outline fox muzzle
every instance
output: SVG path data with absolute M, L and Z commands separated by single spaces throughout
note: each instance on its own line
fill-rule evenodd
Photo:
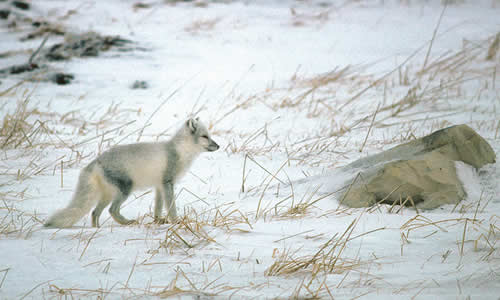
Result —
M 212 140 L 210 140 L 210 142 L 207 148 L 207 151 L 211 152 L 215 151 L 219 149 L 219 145 Z

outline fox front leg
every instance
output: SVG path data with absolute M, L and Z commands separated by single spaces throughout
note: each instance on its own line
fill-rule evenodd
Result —
M 158 224 L 164 224 L 168 223 L 168 219 L 174 223 L 177 219 L 177 214 L 176 209 L 175 202 L 173 198 L 173 184 L 170 182 L 165 182 L 162 188 L 156 188 L 155 204 L 154 217 L 154 222 Z M 161 217 L 163 206 L 163 201 L 165 201 L 167 208 L 167 217 Z
M 173 183 L 169 181 L 164 184 L 165 201 L 167 209 L 167 218 L 172 222 L 176 222 L 178 218 L 177 219 L 177 214 L 174 196 L 173 187 Z
M 164 193 L 163 188 L 156 188 L 155 195 L 155 199 L 154 218 L 154 222 L 159 224 L 163 224 L 166 223 L 166 219 L 161 217 L 162 214 Z
M 165 193 L 164 187 L 160 187 L 156 188 L 155 202 L 154 217 L 154 222 L 158 224 L 167 224 L 168 222 L 167 217 L 162 217 L 163 203 L 164 203 Z

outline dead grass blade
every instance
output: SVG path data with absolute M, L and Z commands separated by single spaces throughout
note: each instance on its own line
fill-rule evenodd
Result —
M 493 61 L 495 58 L 497 54 L 500 47 L 500 32 L 498 32 L 495 37 L 489 48 L 487 53 L 486 60 L 488 60 Z
M 409 243 L 410 233 L 418 230 L 425 229 L 429 227 L 434 227 L 441 232 L 448 232 L 446 227 L 459 226 L 463 224 L 463 229 L 461 232 L 460 240 L 458 242 L 458 252 L 460 256 L 460 263 L 466 253 L 465 248 L 465 244 L 468 242 L 474 242 L 474 250 L 479 251 L 481 247 L 479 246 L 481 241 L 485 241 L 486 254 L 481 257 L 481 260 L 486 260 L 491 259 L 493 254 L 498 251 L 498 245 L 500 238 L 500 229 L 497 225 L 498 217 L 493 216 L 489 221 L 489 224 L 485 224 L 484 220 L 473 219 L 464 217 L 460 218 L 454 218 L 435 221 L 421 215 L 417 215 L 411 218 L 400 227 L 402 242 L 402 246 Z M 472 232 L 475 236 L 467 238 L 467 234 Z M 435 231 L 423 237 L 426 238 L 436 233 Z
M 29 296 L 31 293 L 39 287 L 52 281 L 53 280 L 49 280 L 38 284 L 31 289 L 31 290 L 26 293 L 20 298 L 18 299 L 22 300 Z
M 343 257 L 343 251 L 348 247 L 348 242 L 355 238 L 362 236 L 363 234 L 353 238 L 351 236 L 360 218 L 353 220 L 343 233 L 339 235 L 338 233 L 334 235 L 325 243 L 312 255 L 298 256 L 298 254 L 301 250 L 300 248 L 296 250 L 285 249 L 278 255 L 273 263 L 265 271 L 265 276 L 280 276 L 292 274 L 299 272 L 304 272 L 311 275 L 311 278 L 316 278 L 320 273 L 325 274 L 338 274 L 360 268 L 366 264 L 358 259 L 351 259 Z M 374 230 L 366 234 L 377 231 Z
M 212 31 L 221 20 L 221 18 L 220 17 L 216 17 L 214 18 L 213 18 L 201 20 L 196 21 L 188 25 L 184 28 L 185 31 L 190 33 L 193 34 L 198 34 L 202 32 Z
M 442 20 L 442 18 L 446 10 L 448 3 L 446 0 L 442 10 L 438 20 L 438 22 L 433 32 L 433 33 L 425 58 L 422 68 L 423 69 L 426 67 L 433 44 L 436 37 L 436 35 Z
M 0 274 L 1 273 L 3 272 L 4 274 L 1 281 L 0 282 L 0 289 L 1 289 L 5 280 L 10 269 L 11 268 L 5 268 L 7 269 L 0 270 Z
M 97 228 L 92 234 L 87 241 L 83 250 L 79 258 L 80 261 L 83 257 L 91 242 L 95 237 L 98 232 L 99 232 L 101 228 Z

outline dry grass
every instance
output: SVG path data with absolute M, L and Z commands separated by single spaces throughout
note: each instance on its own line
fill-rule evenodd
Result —
M 395 143 L 399 143 L 450 125 L 449 119 L 479 109 L 473 105 L 475 99 L 495 86 L 497 65 L 485 62 L 486 53 L 494 49 L 496 36 L 485 40 L 475 41 L 464 41 L 463 47 L 437 56 L 432 55 L 432 47 L 430 43 L 423 45 L 392 70 L 378 77 L 367 73 L 368 65 L 355 67 L 351 66 L 334 68 L 331 72 L 312 76 L 301 75 L 298 70 L 292 77 L 289 86 L 281 88 L 273 85 L 261 93 L 233 98 L 236 104 L 217 113 L 215 125 L 230 117 L 245 116 L 255 111 L 268 110 L 290 116 L 291 120 L 295 118 L 303 118 L 315 126 L 308 132 L 301 132 L 299 127 L 289 128 L 288 134 L 283 134 L 280 127 L 280 135 L 273 131 L 273 124 L 278 120 L 270 120 L 252 132 L 243 132 L 232 130 L 223 133 L 232 136 L 225 150 L 229 152 L 255 156 L 277 151 L 287 153 L 289 160 L 296 164 L 303 164 L 316 167 L 321 166 L 335 166 L 338 162 L 331 159 L 341 156 L 358 155 L 352 152 L 357 149 L 369 149 Z M 371 140 L 372 132 L 394 132 L 393 128 L 400 128 L 398 136 L 385 135 L 383 140 Z M 471 105 L 461 106 L 453 106 L 456 99 L 471 99 Z M 466 94 L 471 84 L 478 86 L 477 95 Z M 417 54 L 425 54 L 425 50 L 428 54 L 425 62 L 416 62 Z M 498 133 L 498 121 L 494 121 L 489 130 Z M 359 131 L 363 132 L 364 140 L 359 140 Z M 435 34 L 433 42 L 439 39 L 440 35 Z M 477 127 L 485 128 L 486 124 L 477 124 Z
M 316 23 L 323 24 L 329 20 L 332 9 L 328 8 L 329 9 L 323 9 L 320 11 L 311 13 L 309 12 L 302 12 L 297 9 L 292 7 L 290 11 L 292 18 L 292 25 L 297 27 L 304 26 L 310 23 Z
M 81 161 L 94 154 L 84 153 L 85 149 L 89 144 L 96 143 L 99 150 L 109 147 L 123 132 L 124 124 L 99 134 L 100 131 L 116 124 L 116 119 L 121 119 L 123 115 L 131 113 L 120 108 L 115 104 L 111 104 L 105 111 L 95 111 L 91 117 L 85 116 L 78 110 L 69 111 L 65 113 L 54 112 L 49 109 L 44 110 L 38 105 L 34 104 L 34 94 L 36 87 L 30 90 L 23 88 L 24 81 L 0 92 L 0 100 L 4 101 L 0 123 L 0 153 L 3 160 L 0 169 L 0 235 L 26 239 L 31 237 L 32 233 L 38 229 L 42 222 L 35 209 L 30 212 L 20 209 L 20 203 L 28 198 L 34 197 L 29 187 L 20 190 L 19 184 L 40 175 L 52 175 L 60 177 L 60 186 L 64 187 L 64 173 L 65 169 L 78 166 Z M 51 157 L 47 158 L 46 151 L 60 151 L 61 155 L 55 159 Z M 97 131 L 97 136 L 78 141 L 75 137 L 94 135 Z M 6 108 L 9 103 L 16 103 L 15 107 Z
M 362 268 L 368 263 L 363 262 L 358 258 L 351 259 L 343 257 L 344 250 L 348 247 L 348 243 L 356 237 L 352 237 L 353 232 L 359 220 L 359 218 L 351 222 L 351 223 L 342 234 L 336 234 L 325 243 L 315 252 L 311 255 L 297 256 L 301 249 L 294 250 L 290 249 L 285 249 L 276 254 L 274 263 L 266 269 L 265 276 L 280 276 L 298 273 L 307 273 L 314 279 L 320 274 L 338 274 Z
M 497 33 L 495 37 L 491 43 L 488 49 L 486 60 L 490 60 L 491 61 L 495 60 L 496 57 L 499 49 L 500 47 L 500 32 L 498 33 Z
M 99 288 L 99 289 L 72 288 L 62 288 L 54 284 L 48 284 L 49 286 L 48 292 L 55 296 L 57 299 L 80 298 L 82 297 L 87 298 L 105 299 L 107 297 L 112 293 L 112 289 Z
M 285 180 L 285 167 L 292 165 L 331 166 L 349 158 L 348 154 L 368 148 L 377 143 L 385 144 L 416 137 L 422 124 L 438 128 L 444 126 L 451 111 L 447 104 L 457 97 L 464 97 L 464 86 L 473 81 L 495 82 L 497 64 L 499 34 L 485 41 L 465 41 L 463 47 L 436 57 L 428 55 L 424 63 L 415 63 L 412 56 L 386 74 L 375 76 L 366 72 L 368 66 L 335 68 L 324 74 L 309 76 L 294 74 L 288 86 L 281 88 L 271 86 L 265 91 L 251 95 L 237 95 L 238 82 L 227 96 L 227 100 L 215 114 L 209 127 L 219 135 L 231 137 L 225 151 L 231 154 L 242 154 L 241 191 L 259 200 L 253 213 L 244 212 L 232 203 L 201 211 L 189 207 L 179 223 L 159 226 L 153 223 L 151 214 L 139 218 L 139 228 L 144 229 L 144 240 L 156 244 L 147 250 L 149 257 L 133 264 L 126 282 L 118 284 L 125 295 L 209 297 L 244 289 L 257 290 L 262 286 L 232 287 L 228 285 L 215 285 L 212 281 L 202 285 L 189 277 L 180 267 L 175 268 L 176 276 L 168 285 L 160 288 L 130 289 L 129 280 L 138 267 L 164 264 L 153 259 L 164 253 L 192 256 L 209 245 L 217 245 L 218 235 L 245 234 L 251 232 L 256 221 L 270 222 L 274 220 L 299 219 L 310 216 L 320 201 L 332 195 L 319 195 L 319 187 L 312 187 L 301 195 L 297 195 L 290 180 Z M 133 134 L 140 138 L 150 119 L 138 131 L 124 132 L 133 122 L 115 122 L 130 112 L 114 104 L 102 113 L 97 112 L 89 118 L 75 110 L 62 114 L 43 111 L 32 104 L 31 92 L 21 90 L 20 85 L 0 93 L 0 98 L 17 96 L 22 98 L 14 110 L 4 115 L 0 129 L 0 149 L 6 153 L 21 150 L 31 159 L 22 168 L 1 170 L 0 176 L 10 178 L 9 185 L 50 171 L 63 173 L 64 168 L 76 165 L 91 154 L 81 150 L 90 144 L 95 144 L 99 152 Z M 265 271 L 266 276 L 304 276 L 291 296 L 300 297 L 304 292 L 311 298 L 334 298 L 331 289 L 342 286 L 343 280 L 336 287 L 328 286 L 327 275 L 361 273 L 373 262 L 345 256 L 352 240 L 375 231 L 353 235 L 359 218 L 349 225 L 344 232 L 333 235 L 328 241 L 308 253 L 302 248 L 286 248 L 274 253 L 274 261 Z M 425 238 L 458 226 L 462 234 L 457 240 L 457 253 L 462 257 L 473 251 L 482 252 L 481 261 L 496 261 L 499 256 L 500 218 L 495 215 L 488 220 L 480 220 L 478 216 L 489 203 L 485 201 L 456 207 L 459 213 L 475 213 L 473 216 L 434 221 L 418 213 L 400 227 L 401 251 L 422 230 L 427 230 Z M 261 109 L 270 110 L 278 114 L 285 114 L 317 121 L 315 129 L 303 135 L 286 136 L 273 130 L 274 118 L 250 132 L 230 128 L 217 131 L 215 127 L 232 118 L 253 113 Z M 29 238 L 40 222 L 36 214 L 23 212 L 16 208 L 16 203 L 25 197 L 24 192 L 4 191 L 0 192 L 0 235 L 19 238 Z M 116 292 L 116 286 L 93 289 L 66 288 L 45 282 L 26 293 L 25 298 L 42 285 L 47 285 L 51 297 L 62 298 L 94 297 L 106 298 Z M 83 230 L 72 237 L 77 240 L 80 260 L 86 258 L 103 229 L 87 231 Z M 215 30 L 221 19 L 215 18 L 194 22 L 184 29 L 194 34 Z M 63 149 L 72 154 L 52 161 L 44 161 L 36 149 Z M 271 169 L 259 159 L 270 153 L 285 153 L 286 157 L 279 168 Z M 298 25 L 329 19 L 329 12 L 313 15 L 305 15 L 292 11 Z M 392 127 L 405 128 L 401 136 L 372 140 L 372 132 Z M 265 176 L 260 185 L 250 186 L 248 180 L 250 166 L 255 166 Z M 340 209 L 320 213 L 323 217 L 352 214 L 353 210 Z M 357 147 L 349 140 L 354 131 L 364 131 Z M 205 270 L 224 269 L 220 260 L 214 259 Z M 4 268 L 0 273 L 0 289 L 10 270 Z M 99 263 L 105 264 L 103 272 L 109 271 L 109 263 L 106 259 Z M 280 196 L 285 187 L 290 187 L 291 193 Z M 428 44 L 418 49 L 431 51 L 432 45 Z M 152 237 L 152 231 L 161 232 L 161 237 Z M 271 190 L 276 190 L 276 198 L 270 199 Z M 391 206 L 389 212 L 402 212 Z M 73 140 L 75 136 L 82 137 L 78 142 Z M 451 254 L 445 251 L 444 260 Z M 137 239 L 129 239 L 125 244 Z M 200 111 L 203 107 L 192 110 Z
M 25 200 L 28 195 L 26 195 L 26 190 L 21 192 L 8 191 L 6 192 L 0 192 L 0 211 L 1 215 L 0 224 L 0 236 L 8 237 L 14 237 L 20 239 L 26 239 L 30 238 L 33 232 L 44 222 L 37 216 L 36 212 L 32 213 L 27 213 L 16 208 L 16 202 Z
M 124 129 L 135 122 L 132 121 L 118 126 L 112 129 L 106 129 L 117 124 L 117 120 L 122 119 L 132 111 L 124 109 L 113 103 L 104 110 L 98 109 L 89 116 L 84 116 L 80 110 L 72 110 L 64 113 L 54 112 L 49 109 L 43 110 L 37 105 L 32 103 L 34 90 L 22 89 L 20 84 L 0 93 L 0 98 L 12 99 L 17 97 L 23 99 L 17 101 L 16 106 L 11 110 L 4 113 L 0 122 L 0 150 L 4 151 L 4 157 L 25 157 L 30 158 L 29 163 L 23 168 L 19 168 L 15 175 L 17 180 L 24 180 L 33 176 L 58 168 L 71 167 L 79 164 L 81 160 L 93 154 L 92 153 L 84 154 L 83 150 L 88 144 L 97 143 L 97 148 L 100 152 L 118 142 L 119 134 L 124 134 Z M 48 149 L 69 150 L 70 154 L 62 156 L 53 161 L 47 161 L 43 159 L 44 154 L 39 151 Z M 75 137 L 93 135 L 96 131 L 98 135 L 81 140 L 75 139 Z M 13 175 L 12 169 L 3 173 Z M 102 133 L 98 133 L 102 130 L 106 130 Z
M 172 279 L 168 286 L 164 288 L 159 292 L 155 293 L 155 296 L 159 296 L 161 298 L 167 298 L 175 296 L 187 296 L 199 298 L 204 297 L 213 297 L 217 295 L 216 293 L 210 293 L 206 291 L 212 283 L 209 284 L 202 287 L 198 287 L 185 273 L 179 266 L 176 270 L 176 275 L 174 279 Z M 182 289 L 177 286 L 178 282 L 181 278 L 182 279 L 187 282 L 187 286 L 191 289 Z
M 34 108 L 29 108 L 28 105 L 30 101 L 30 95 L 25 91 L 24 100 L 18 102 L 15 110 L 12 114 L 7 113 L 3 118 L 0 129 L 0 149 L 34 147 L 40 144 L 40 139 L 42 135 L 50 134 L 51 130 L 38 118 L 44 115 L 50 117 L 50 114 L 44 114 Z
M 213 31 L 218 23 L 223 19 L 219 17 L 215 17 L 214 18 L 204 19 L 202 20 L 198 20 L 184 27 L 184 30 L 192 34 L 199 34 L 211 31 Z
M 98 109 L 90 117 L 82 115 L 81 110 L 74 110 L 62 113 L 41 110 L 31 103 L 33 91 L 24 90 L 13 94 L 7 94 L 3 97 L 13 97 L 20 92 L 23 100 L 18 101 L 16 106 L 13 112 L 7 113 L 3 116 L 0 129 L 0 149 L 4 150 L 11 149 L 28 149 L 54 147 L 55 148 L 68 148 L 72 149 L 81 146 L 95 139 L 101 138 L 106 134 L 100 134 L 93 138 L 76 143 L 74 141 L 74 135 L 84 136 L 116 124 L 116 119 L 121 119 L 123 115 L 130 113 L 130 111 L 122 109 L 116 104 L 112 103 L 106 110 Z M 112 133 L 123 128 L 119 127 L 107 132 Z M 65 137 L 66 134 L 70 135 L 70 138 Z
M 337 193 L 337 191 L 325 194 L 317 194 L 321 186 L 317 186 L 311 190 L 306 191 L 299 200 L 297 195 L 293 192 L 288 196 L 281 200 L 279 200 L 273 205 L 268 205 L 268 207 L 263 214 L 265 216 L 269 215 L 273 218 L 280 220 L 287 219 L 303 218 L 311 214 L 313 209 L 316 208 L 316 204 L 325 199 L 328 199 L 333 195 Z M 322 217 L 323 216 L 335 214 L 336 215 L 350 215 L 349 212 L 342 209 L 338 209 L 333 212 L 321 212 Z
M 439 232 L 447 232 L 450 227 L 463 227 L 463 231 L 457 242 L 457 251 L 461 260 L 467 252 L 466 244 L 473 244 L 472 250 L 476 252 L 480 251 L 484 253 L 479 259 L 483 261 L 492 261 L 500 258 L 500 225 L 499 227 L 500 218 L 496 215 L 491 216 L 489 220 L 482 220 L 474 218 L 460 217 L 434 221 L 422 215 L 416 215 L 403 224 L 400 228 L 401 232 L 401 255 L 403 255 L 403 249 L 404 245 L 408 244 L 415 232 L 424 229 L 428 232 L 423 238 L 429 237 Z M 443 259 L 444 261 L 450 252 L 449 251 Z
M 146 264 L 156 255 L 162 251 L 172 254 L 179 250 L 183 253 L 187 253 L 192 249 L 200 249 L 212 243 L 217 243 L 214 236 L 220 232 L 224 232 L 228 234 L 243 233 L 247 233 L 253 229 L 252 225 L 247 214 L 244 213 L 234 207 L 232 202 L 224 205 L 198 212 L 193 208 L 186 209 L 182 217 L 178 222 L 168 225 L 165 231 L 164 237 L 158 240 L 158 246 L 150 250 L 151 256 L 140 264 Z M 147 223 L 144 219 L 139 225 L 151 229 L 155 229 L 158 225 L 154 224 L 153 221 Z

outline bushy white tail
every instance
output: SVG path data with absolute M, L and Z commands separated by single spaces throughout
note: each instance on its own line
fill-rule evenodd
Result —
M 97 178 L 92 178 L 99 176 L 96 174 L 92 174 L 92 166 L 89 166 L 83 169 L 79 177 L 78 185 L 72 200 L 67 207 L 56 212 L 44 224 L 45 227 L 62 228 L 70 227 L 78 221 L 84 216 L 96 205 L 97 201 L 100 197 L 99 187 L 96 183 Z

